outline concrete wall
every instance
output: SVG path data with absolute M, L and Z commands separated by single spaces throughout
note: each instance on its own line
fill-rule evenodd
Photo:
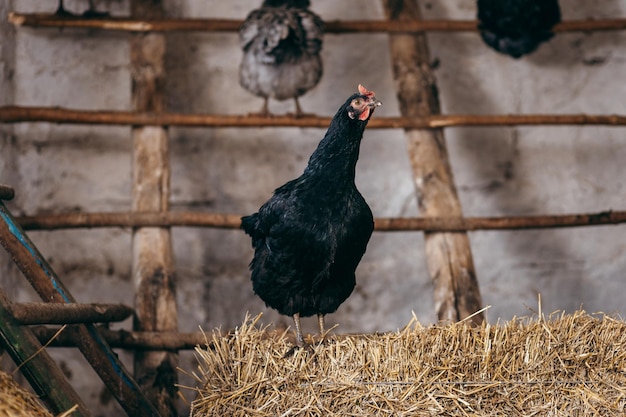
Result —
M 446 130 L 451 160 L 465 215 L 496 216 L 624 210 L 623 162 L 626 152 L 623 128 L 565 126 L 561 127 L 453 128 Z M 531 56 L 516 61 L 486 48 L 475 33 L 429 34 L 429 40 L 445 113 L 555 113 L 626 114 L 626 32 L 561 34 Z M 513 232 L 475 232 L 470 235 L 480 286 L 490 322 L 530 313 L 541 292 L 544 311 L 577 309 L 581 305 L 589 311 L 624 312 L 624 279 L 626 239 L 624 225 L 575 229 Z M 0 138 L 0 182 L 9 182 L 17 189 L 17 198 L 8 205 L 15 214 L 79 211 L 122 211 L 130 209 L 131 148 L 129 128 L 76 126 L 27 123 L 13 126 L 15 141 L 4 126 Z M 3 22 L 7 8 L 23 12 L 54 11 L 55 3 L 25 0 L 13 3 L 1 0 L 0 103 L 89 109 L 130 110 L 129 46 L 127 34 L 99 31 L 19 28 L 12 39 L 12 29 Z M 277 186 L 300 174 L 324 130 L 315 129 L 203 129 L 171 128 L 172 209 L 246 213 L 256 210 Z M 252 293 L 247 265 L 252 255 L 249 240 L 239 231 L 179 228 L 173 230 L 178 284 L 180 331 L 232 327 L 240 323 L 246 313 L 265 312 L 264 321 L 290 325 L 290 321 L 270 310 Z M 327 322 L 340 324 L 337 332 L 368 332 L 401 328 L 414 313 L 423 323 L 435 323 L 430 279 L 426 270 L 421 233 L 375 233 L 358 271 L 358 285 L 354 294 Z M 236 34 L 227 33 L 168 33 L 167 98 L 171 112 L 240 114 L 259 110 L 262 101 L 238 87 L 237 70 L 240 57 Z M 30 233 L 35 242 L 79 301 L 133 302 L 130 257 L 130 232 L 120 228 Z M 375 91 L 384 104 L 373 117 L 398 115 L 386 36 L 381 34 L 326 35 L 324 49 L 325 74 L 319 86 L 300 100 L 306 111 L 330 116 L 360 82 Z M 402 131 L 370 130 L 365 133 L 356 181 L 377 217 L 418 215 Z M 67 349 L 53 352 L 97 415 L 115 415 L 119 410 L 79 356 Z M 172 1 L 166 3 L 168 16 L 243 18 L 258 1 Z M 379 19 L 384 17 L 379 2 L 315 0 L 312 7 L 325 19 Z M 562 0 L 564 19 L 626 16 L 624 0 Z M 424 17 L 471 19 L 475 14 L 474 2 L 465 0 L 423 1 Z M 120 16 L 129 13 L 127 0 L 96 1 L 98 8 Z M 18 301 L 36 300 L 33 291 L 24 282 L 11 290 Z M 292 103 L 270 103 L 273 112 L 292 112 Z M 83 11 L 85 1 L 67 1 L 69 10 Z M 193 370 L 192 355 L 184 354 L 180 366 Z M 306 330 L 315 330 L 314 320 L 307 320 Z M 3 255 L 1 269 L 10 261 Z
M 0 2 L 0 56 L 0 106 L 9 105 L 14 102 L 14 88 L 13 83 L 15 72 L 15 43 L 14 28 L 7 22 L 6 17 L 11 5 L 7 2 Z M 16 139 L 14 135 L 12 125 L 0 125 L 0 184 L 14 186 L 18 184 L 16 150 Z M 15 297 L 20 277 L 17 269 L 11 262 L 9 257 L 4 251 L 0 249 L 0 288 L 10 297 Z

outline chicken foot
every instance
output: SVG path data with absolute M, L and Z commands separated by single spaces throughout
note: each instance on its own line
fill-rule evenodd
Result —
M 295 107 L 296 107 L 295 114 L 289 114 L 296 118 L 313 117 L 316 115 L 312 113 L 304 113 L 297 97 L 294 97 Z

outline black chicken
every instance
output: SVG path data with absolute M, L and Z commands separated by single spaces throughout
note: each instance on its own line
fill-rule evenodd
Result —
M 324 315 L 335 311 L 350 295 L 355 285 L 355 270 L 365 251 L 374 226 L 371 210 L 355 185 L 355 169 L 364 130 L 375 108 L 381 104 L 370 91 L 359 85 L 359 93 L 351 96 L 339 109 L 301 176 L 276 189 L 272 197 L 260 207 L 258 212 L 242 218 L 242 228 L 252 239 L 252 245 L 255 251 L 250 267 L 254 292 L 268 305 L 284 315 L 292 316 L 295 322 L 296 340 L 299 347 L 304 344 L 299 317 L 318 315 L 320 335 L 324 335 Z
M 557 0 L 477 0 L 477 7 L 480 33 L 485 43 L 497 51 L 517 58 L 535 51 L 541 43 L 553 38 L 552 27 L 561 21 L 560 7 Z
M 90 18 L 100 18 L 109 16 L 109 12 L 99 12 L 95 9 L 94 0 L 89 0 L 89 8 L 82 15 L 83 17 Z M 67 11 L 64 7 L 64 0 L 59 0 L 58 7 L 54 14 L 60 17 L 75 17 L 79 16 Z
M 269 116 L 268 99 L 272 98 L 278 100 L 295 99 L 296 117 L 303 114 L 297 98 L 317 85 L 322 75 L 322 61 L 320 55 L 323 33 L 323 22 L 320 17 L 308 9 L 310 1 L 306 0 L 265 0 L 260 8 L 253 11 L 248 15 L 239 32 L 241 46 L 244 52 L 240 68 L 239 77 L 240 85 L 255 95 L 265 98 L 260 114 Z

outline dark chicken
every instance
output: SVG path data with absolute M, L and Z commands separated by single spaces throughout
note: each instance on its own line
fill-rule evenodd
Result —
M 323 20 L 309 9 L 309 0 L 265 0 L 260 8 L 253 11 L 248 15 L 239 32 L 241 46 L 244 52 L 239 73 L 240 85 L 255 95 L 265 98 L 261 113 L 269 116 L 268 99 L 272 98 L 278 100 L 295 99 L 296 117 L 303 114 L 297 98 L 317 85 L 322 75 L 322 61 L 320 55 L 323 33 Z
M 94 0 L 89 0 L 89 8 L 82 15 L 83 17 L 90 18 L 100 18 L 109 16 L 109 12 L 99 12 L 95 9 Z M 64 6 L 63 0 L 59 0 L 58 7 L 55 14 L 60 17 L 76 17 L 78 16 L 66 10 Z
M 374 227 L 372 212 L 355 185 L 355 169 L 364 130 L 375 108 L 381 104 L 370 91 L 359 85 L 359 93 L 351 96 L 339 109 L 301 176 L 276 189 L 272 197 L 260 207 L 258 212 L 242 218 L 242 228 L 251 238 L 255 253 L 250 268 L 254 292 L 268 305 L 284 315 L 292 316 L 295 322 L 296 340 L 299 347 L 304 344 L 299 318 L 317 315 L 321 335 L 324 335 L 324 315 L 334 312 L 350 295 L 355 285 L 355 270 L 365 251 Z
M 561 21 L 560 7 L 557 0 L 477 0 L 479 27 L 480 33 L 485 43 L 497 51 L 517 58 L 535 51 L 541 43 L 553 38 L 552 27 Z

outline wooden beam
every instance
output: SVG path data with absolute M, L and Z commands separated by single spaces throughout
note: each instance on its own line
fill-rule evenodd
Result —
M 142 350 L 147 351 L 152 350 L 161 351 L 166 350 L 170 351 L 187 350 L 191 350 L 200 345 L 206 346 L 211 337 L 212 331 L 205 334 L 201 332 L 189 333 L 170 332 L 162 331 L 155 332 L 139 331 L 113 330 L 102 328 L 98 329 L 111 347 L 135 351 L 136 350 Z M 46 326 L 31 326 L 30 328 L 40 341 L 45 342 L 50 341 L 50 347 L 76 347 L 71 337 L 64 332 L 57 335 L 59 329 Z
M 62 228 L 72 228 L 121 227 L 139 228 L 144 227 L 171 227 L 176 226 L 199 227 L 209 227 L 231 229 L 236 229 L 240 227 L 242 215 L 238 214 L 195 212 L 116 212 L 52 214 L 20 217 L 17 219 L 26 230 L 52 230 Z
M 88 323 L 100 323 L 117 322 L 122 321 L 134 314 L 132 308 L 121 304 L 99 304 L 101 303 L 88 304 L 70 303 L 72 304 L 49 303 L 15 303 L 10 306 L 11 313 L 22 325 L 43 324 L 65 324 Z
M 398 231 L 421 230 L 427 232 L 457 232 L 487 230 L 520 230 L 574 227 L 621 224 L 626 223 L 626 212 L 605 211 L 596 213 L 588 214 L 546 215 L 510 217 L 436 217 L 410 218 L 382 218 L 376 219 L 376 230 L 383 231 Z
M 176 331 L 178 327 L 175 279 L 170 228 L 162 227 L 141 227 L 133 230 L 133 274 L 135 285 L 135 308 L 136 314 L 133 326 L 135 331 Z M 133 127 L 133 175 L 132 208 L 135 212 L 165 212 L 169 210 L 170 176 L 168 135 L 163 126 L 159 124 Z M 165 79 L 164 62 L 166 41 L 163 33 L 138 33 L 131 36 L 130 40 L 132 91 L 132 106 L 135 111 L 161 113 L 165 107 L 164 83 Z M 169 351 L 137 351 L 134 356 L 134 375 L 144 392 L 163 416 L 176 415 L 178 353 Z M 140 19 L 163 18 L 163 6 L 161 0 L 131 0 L 131 16 Z
M 434 295 L 438 319 L 446 321 L 455 322 L 470 316 L 483 308 L 468 237 L 465 232 L 427 232 L 425 236 L 426 259 L 429 272 L 434 284 Z M 412 167 L 419 208 L 423 217 L 447 216 L 461 218 L 462 212 L 449 162 L 443 130 L 405 129 L 410 162 Z M 402 115 L 406 117 L 420 117 L 440 113 L 436 82 L 431 70 L 428 45 L 424 34 L 390 34 L 389 39 L 395 85 Z M 421 20 L 421 14 L 416 0 L 382 0 L 386 16 L 392 22 Z M 485 320 L 483 314 L 475 314 L 471 320 L 476 324 Z
M 97 18 L 65 17 L 49 14 L 31 14 L 10 12 L 8 18 L 9 22 L 17 26 L 67 28 L 84 28 L 117 31 L 142 32 L 197 31 L 237 32 L 243 20 L 233 19 L 166 19 L 162 18 L 148 19 L 136 19 L 124 17 L 107 17 Z M 441 31 L 447 32 L 452 31 L 473 32 L 477 31 L 477 22 L 473 20 L 429 20 L 396 22 L 369 20 L 330 20 L 325 22 L 325 33 L 339 34 L 344 33 L 413 33 L 418 32 Z M 614 19 L 581 20 L 561 22 L 554 27 L 554 32 L 562 32 L 581 31 L 586 32 L 595 31 L 626 30 L 626 19 L 620 17 Z
M 0 110 L 0 123 L 41 122 L 75 124 L 111 125 L 142 126 L 229 127 L 292 127 L 327 128 L 331 120 L 330 116 L 315 116 L 295 117 L 287 115 L 276 115 L 271 117 L 239 115 L 188 114 L 144 111 L 99 111 L 70 109 L 55 107 L 2 106 Z M 626 126 L 626 115 L 557 114 L 524 114 L 486 115 L 448 115 L 435 114 L 423 115 L 373 118 L 368 124 L 368 129 L 410 128 L 415 129 L 469 126 L 505 126 L 528 125 L 591 125 Z
M 440 232 L 444 231 L 515 230 L 610 225 L 626 223 L 626 211 L 609 211 L 575 214 L 493 217 L 426 217 L 404 218 L 375 218 L 375 230 L 380 232 L 407 231 L 425 231 Z M 17 217 L 17 222 L 26 230 L 50 230 L 80 228 L 123 227 L 131 228 L 146 227 L 205 227 L 229 229 L 239 229 L 241 222 L 241 214 L 221 213 L 177 212 L 95 212 L 86 213 L 49 214 Z

